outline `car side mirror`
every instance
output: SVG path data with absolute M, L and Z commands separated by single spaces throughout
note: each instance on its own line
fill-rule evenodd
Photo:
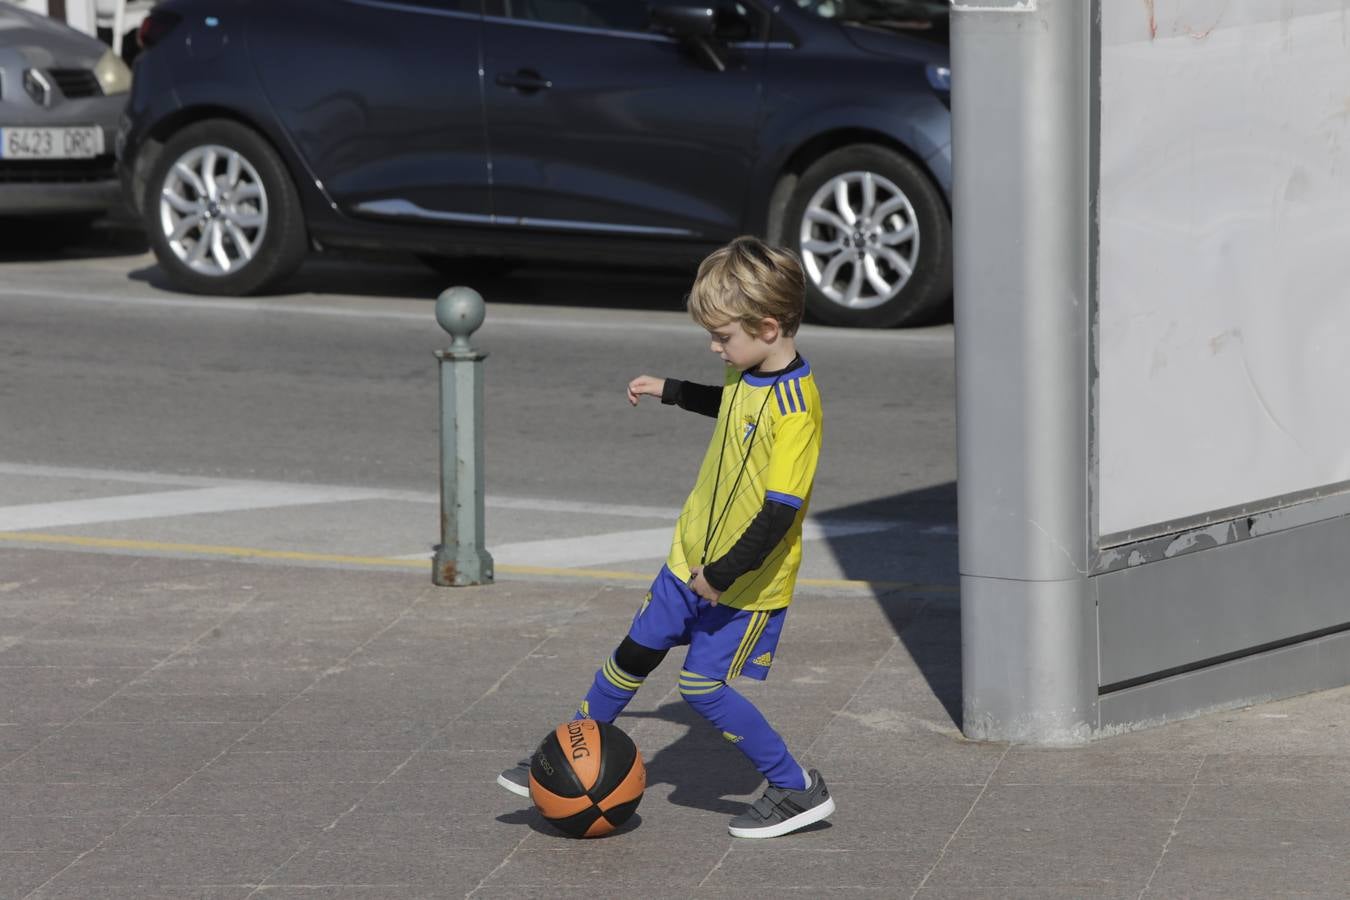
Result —
M 672 6 L 658 5 L 650 10 L 650 19 L 655 30 L 680 39 L 703 38 L 712 38 L 715 33 L 716 19 L 715 11 L 712 7 L 690 6 Z
M 712 7 L 671 5 L 657 5 L 650 10 L 651 30 L 671 36 L 690 47 L 700 59 L 718 72 L 725 72 L 726 64 L 715 45 L 716 23 L 716 12 Z

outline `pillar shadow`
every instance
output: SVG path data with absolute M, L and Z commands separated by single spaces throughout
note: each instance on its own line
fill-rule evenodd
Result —
M 958 546 L 956 538 L 957 495 L 955 481 L 828 511 L 820 519 L 899 521 L 905 526 L 870 534 L 829 537 L 826 542 L 846 578 L 872 582 L 873 597 L 957 729 L 962 726 L 962 694 Z

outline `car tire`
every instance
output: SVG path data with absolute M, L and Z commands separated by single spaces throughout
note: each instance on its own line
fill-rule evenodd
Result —
M 238 122 L 217 119 L 194 123 L 169 138 L 148 177 L 144 206 L 144 220 L 151 247 L 172 284 L 193 293 L 238 296 L 266 291 L 294 272 L 307 254 L 307 232 L 298 192 L 280 156 L 261 135 Z
M 946 307 L 952 292 L 952 230 L 949 212 L 939 189 L 917 164 L 887 147 L 860 144 L 837 149 L 819 158 L 801 174 L 785 207 L 780 242 L 801 255 L 806 275 L 807 308 L 814 318 L 830 324 L 865 327 L 888 327 L 929 323 Z

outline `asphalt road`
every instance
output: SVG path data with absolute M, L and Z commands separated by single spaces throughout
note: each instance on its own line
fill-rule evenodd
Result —
M 105 226 L 65 248 L 41 232 L 8 233 L 0 267 L 0 532 L 160 544 L 167 553 L 191 544 L 371 558 L 416 556 L 437 538 L 434 498 L 438 472 L 437 375 L 433 351 L 450 340 L 434 321 L 432 301 L 448 280 L 411 260 L 315 259 L 277 296 L 242 299 L 192 297 L 169 290 L 138 234 Z M 716 382 L 722 367 L 681 307 L 692 273 L 526 267 L 506 276 L 465 278 L 489 300 L 487 321 L 472 341 L 489 355 L 484 367 L 489 549 L 505 564 L 650 571 L 692 479 L 711 431 L 712 421 L 649 401 L 631 409 L 623 396 L 626 381 L 642 372 Z M 813 507 L 820 550 L 808 549 L 806 573 L 824 580 L 955 582 L 954 362 L 951 326 L 871 333 L 806 325 L 798 344 L 815 369 L 826 406 L 826 439 Z M 129 512 L 124 497 L 149 499 Z

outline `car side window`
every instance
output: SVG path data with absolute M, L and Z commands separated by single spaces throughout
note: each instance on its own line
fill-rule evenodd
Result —
M 589 28 L 625 31 L 647 31 L 647 4 L 625 0 L 502 0 L 506 16 L 512 18 Z
M 402 4 L 428 8 L 432 10 L 441 10 L 451 12 L 467 13 L 477 15 L 483 13 L 483 0 L 401 0 Z
M 615 31 L 646 32 L 650 29 L 649 10 L 652 5 L 688 5 L 692 0 L 657 0 L 647 3 L 630 0 L 494 0 L 489 0 L 488 13 L 493 14 L 493 7 L 498 6 L 501 14 L 509 18 Z M 709 4 L 716 10 L 719 38 L 732 41 L 751 40 L 761 34 L 765 16 L 759 9 L 735 0 L 716 0 Z

